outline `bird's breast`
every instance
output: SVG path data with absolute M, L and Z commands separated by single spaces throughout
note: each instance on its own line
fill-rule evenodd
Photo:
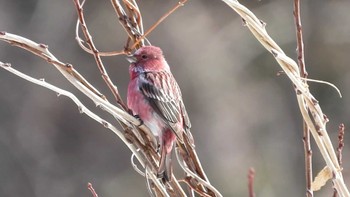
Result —
M 162 128 L 165 126 L 163 122 L 159 116 L 154 110 L 147 99 L 146 98 L 142 93 L 139 88 L 140 78 L 136 78 L 132 79 L 129 83 L 127 97 L 127 104 L 129 109 L 131 109 L 134 115 L 138 115 L 143 121 L 146 126 L 149 127 L 152 132 L 155 136 L 158 136 L 161 132 Z

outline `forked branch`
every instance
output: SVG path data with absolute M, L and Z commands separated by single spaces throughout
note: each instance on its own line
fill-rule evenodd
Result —
M 113 94 L 115 98 L 117 103 L 126 111 L 128 110 L 127 106 L 125 104 L 119 94 L 117 86 L 113 84 L 113 83 L 109 77 L 103 63 L 98 51 L 92 39 L 92 37 L 88 30 L 87 25 L 84 18 L 83 9 L 83 2 L 81 5 L 80 0 L 74 0 L 74 1 L 78 15 L 79 21 L 83 30 L 84 35 L 86 39 L 86 41 L 89 46 L 89 48 L 92 52 L 99 70 L 106 84 L 109 88 L 110 90 Z

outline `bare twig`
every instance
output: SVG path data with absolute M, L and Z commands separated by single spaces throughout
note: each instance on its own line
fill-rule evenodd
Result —
M 313 177 L 312 164 L 312 153 L 310 141 L 310 131 L 306 123 L 307 122 L 303 122 L 303 137 L 304 149 L 305 165 L 305 169 L 306 187 L 306 195 L 307 197 L 311 197 L 313 196 L 313 192 L 311 188 L 312 181 Z
M 78 18 L 76 25 L 76 36 L 75 38 L 78 43 L 79 46 L 86 52 L 93 55 L 94 53 L 93 51 L 84 45 L 84 41 L 79 36 L 79 32 L 80 22 Z M 119 51 L 103 52 L 99 51 L 99 55 L 102 56 L 113 56 L 126 54 L 125 50 L 121 50 L 123 51 Z
M 120 0 L 111 0 L 111 2 L 113 6 L 118 17 L 120 23 L 128 35 L 128 37 L 133 43 L 137 42 L 142 35 L 143 31 L 142 20 L 141 14 L 135 1 L 130 2 L 130 1 L 123 0 L 124 6 L 128 9 L 128 13 L 126 13 L 119 1 Z M 135 48 L 139 48 L 143 46 L 144 44 L 143 38 L 142 40 L 135 45 Z M 127 46 L 126 44 L 125 49 L 126 52 L 130 52 L 132 50 L 128 47 L 130 42 L 127 42 Z
M 124 3 L 127 10 L 128 10 L 128 14 L 129 18 L 131 21 L 133 25 L 137 30 L 137 32 L 141 35 L 143 34 L 143 30 L 142 17 L 140 11 L 136 2 L 137 1 L 132 0 L 132 2 L 131 2 L 128 0 L 123 0 L 123 4 Z
M 94 197 L 98 197 L 98 196 L 93 187 L 91 183 L 88 183 L 88 188 L 92 194 L 93 196 Z
M 248 187 L 249 197 L 255 197 L 254 186 L 255 172 L 254 168 L 250 168 L 248 174 Z
M 139 17 L 135 20 L 137 20 L 138 28 L 140 33 L 143 34 L 144 34 L 143 23 L 141 14 L 138 6 L 136 2 L 136 0 L 130 0 L 132 1 L 132 5 L 134 10 L 137 10 L 140 15 L 136 15 Z
M 344 141 L 345 127 L 343 123 L 339 125 L 338 132 L 338 143 L 337 152 L 337 156 L 339 163 L 339 164 L 342 168 L 342 162 L 343 164 L 342 157 L 342 151 L 344 147 Z
M 337 156 L 340 167 L 342 167 L 342 151 L 344 147 L 344 141 L 345 127 L 343 123 L 339 125 L 338 130 L 338 139 Z M 338 195 L 338 193 L 336 189 L 334 189 L 333 197 L 337 197 Z
M 178 2 L 177 5 L 176 5 L 166 13 L 154 24 L 146 31 L 146 33 L 141 36 L 130 48 L 131 49 L 132 49 L 136 48 L 139 43 L 140 42 L 144 40 L 147 36 L 149 34 L 162 22 L 170 15 L 180 7 L 185 5 L 184 4 L 188 1 L 186 0 L 182 0 Z
M 294 0 L 294 11 L 293 11 L 296 29 L 297 44 L 298 64 L 300 68 L 301 77 L 306 78 L 307 78 L 308 74 L 306 70 L 304 52 L 304 48 L 303 37 L 301 20 L 300 1 L 301 0 Z
M 80 38 L 79 34 L 79 30 L 80 22 L 78 18 L 76 25 L 76 36 L 75 38 L 81 48 L 88 53 L 93 55 L 95 53 L 91 49 L 85 46 L 84 43 L 83 39 Z M 99 51 L 99 55 L 102 56 L 113 56 L 118 55 L 125 54 L 125 50 L 121 50 L 123 51 L 119 51 L 103 52 Z M 81 5 L 83 7 L 85 3 L 85 0 L 82 1 Z
M 191 177 L 187 177 L 183 180 L 181 181 L 185 183 L 193 190 L 191 191 L 194 191 L 199 194 L 201 195 L 199 196 L 207 197 L 211 197 L 211 195 L 209 195 L 203 192 L 199 187 L 195 187 L 194 183 L 192 183 L 192 179 L 193 180 Z
M 101 118 L 91 111 L 80 102 L 78 98 L 71 93 L 67 91 L 57 87 L 49 83 L 48 83 L 43 79 L 36 79 L 25 74 L 15 69 L 8 63 L 4 63 L 0 62 L 0 67 L 30 82 L 40 86 L 44 87 L 53 91 L 57 93 L 58 96 L 62 96 L 60 95 L 66 96 L 72 100 L 78 107 L 80 113 L 84 113 L 90 117 L 91 118 L 105 126 L 107 128 L 109 127 L 110 123 Z M 122 132 L 115 128 L 110 129 L 116 134 L 119 136 Z
M 198 172 L 196 170 L 190 169 L 187 167 L 191 162 L 196 161 L 197 161 L 199 166 L 196 166 L 195 169 L 198 169 L 203 170 L 200 164 L 194 149 L 190 149 L 195 155 L 195 157 L 191 157 L 190 161 L 186 161 L 187 157 L 190 157 L 183 154 L 184 149 L 179 147 L 176 147 L 176 151 L 175 152 L 181 168 L 190 176 L 186 178 L 193 180 L 194 181 L 189 181 L 187 182 L 189 186 L 193 189 L 198 192 L 198 187 L 202 193 L 209 193 L 211 197 L 212 196 L 222 196 L 218 190 L 212 186 L 203 172 L 203 175 L 197 175 Z M 203 185 L 200 187 L 197 185 L 192 185 L 193 182 L 195 183 L 200 183 Z M 183 155 L 180 158 L 179 155 Z M 184 164 L 188 165 L 186 167 Z M 200 176 L 204 176 L 204 178 L 202 177 Z
M 75 3 L 78 16 L 86 41 L 89 46 L 89 47 L 93 52 L 94 57 L 101 74 L 105 82 L 113 94 L 118 104 L 126 111 L 128 111 L 127 107 L 120 96 L 117 86 L 113 84 L 107 73 L 106 69 L 105 69 L 98 51 L 93 42 L 92 37 L 89 32 L 84 18 L 83 11 L 83 4 L 80 3 L 80 0 L 74 0 L 74 4 Z
M 300 0 L 294 0 L 294 11 L 293 11 L 296 30 L 297 46 L 297 58 L 301 77 L 306 79 L 308 75 L 306 70 L 304 54 L 304 47 L 302 29 L 301 21 Z M 313 196 L 313 192 L 311 189 L 312 180 L 313 176 L 312 169 L 312 151 L 310 141 L 310 131 L 305 121 L 303 119 L 303 140 L 304 146 L 305 168 L 306 190 L 306 195 L 307 197 L 311 197 Z M 305 79 L 304 81 L 305 85 L 307 85 L 307 81 Z

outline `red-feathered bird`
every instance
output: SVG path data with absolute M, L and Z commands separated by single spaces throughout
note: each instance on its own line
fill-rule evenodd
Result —
M 170 68 L 164 57 L 161 49 L 154 46 L 144 46 L 136 51 L 135 53 L 127 58 L 131 63 L 129 68 L 130 80 L 128 87 L 127 100 L 128 107 L 132 110 L 133 114 L 139 116 L 147 127 L 149 127 L 153 134 L 157 136 L 160 144 L 161 158 L 158 173 L 158 177 L 161 177 L 168 181 L 171 180 L 172 167 L 171 164 L 171 154 L 173 145 L 176 138 L 181 141 L 183 140 L 183 132 L 191 127 L 190 121 L 183 102 L 180 89 L 170 70 Z

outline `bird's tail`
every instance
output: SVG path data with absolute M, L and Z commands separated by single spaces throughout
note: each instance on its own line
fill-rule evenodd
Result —
M 162 179 L 168 182 L 171 181 L 172 175 L 172 171 L 173 171 L 172 167 L 171 160 L 172 151 L 168 152 L 167 151 L 165 147 L 162 147 L 161 150 L 161 155 L 159 167 L 158 172 L 157 174 L 159 178 L 164 178 Z

